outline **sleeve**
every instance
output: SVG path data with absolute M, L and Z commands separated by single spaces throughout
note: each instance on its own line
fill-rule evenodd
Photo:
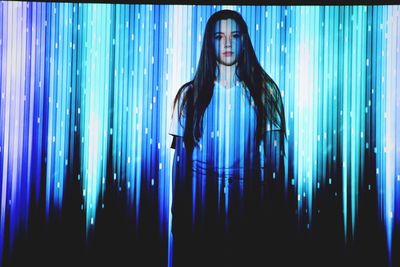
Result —
M 180 100 L 173 108 L 172 116 L 171 118 L 169 132 L 168 132 L 172 137 L 171 148 L 175 149 L 176 147 L 177 139 L 179 138 L 183 138 L 184 134 L 185 123 L 186 121 L 185 112 L 182 112 L 182 114 L 180 118 L 179 117 L 181 102 Z
M 185 116 L 183 113 L 180 119 L 179 118 L 179 114 L 178 110 L 179 110 L 180 103 L 178 103 L 174 108 L 172 116 L 170 125 L 169 134 L 173 136 L 178 136 L 182 137 L 184 136 Z
M 274 178 L 283 175 L 283 168 L 284 146 L 284 136 L 279 125 L 278 126 L 270 123 L 268 123 L 266 129 L 265 135 L 263 140 L 262 140 L 260 149 L 261 155 L 261 166 L 263 166 L 263 175 L 265 178 L 270 177 Z

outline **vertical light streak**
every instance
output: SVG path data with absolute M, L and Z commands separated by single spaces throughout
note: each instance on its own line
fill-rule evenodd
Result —
M 375 40 L 376 44 L 373 57 L 374 56 L 376 61 L 375 76 L 376 96 L 375 94 L 377 108 L 376 117 L 376 141 L 377 164 L 376 169 L 378 202 L 381 219 L 386 228 L 388 226 L 387 220 L 388 216 L 387 211 L 388 207 L 386 201 L 387 200 L 386 196 L 388 187 L 386 186 L 391 182 L 387 179 L 386 164 L 387 159 L 386 148 L 387 144 L 386 133 L 388 125 L 386 122 L 387 118 L 386 103 L 387 96 L 386 85 L 387 80 L 382 66 L 387 66 L 386 58 L 387 58 L 385 38 L 385 26 L 383 22 L 385 19 L 386 13 L 384 8 L 378 6 L 372 11 L 377 13 L 377 22 L 375 25 Z M 390 234 L 391 229 L 386 229 L 387 237 L 389 242 L 391 232 Z
M 11 176 L 11 194 L 9 203 L 11 207 L 23 207 L 20 203 L 21 194 L 17 194 L 21 191 L 21 179 L 18 179 L 21 173 L 21 163 L 23 162 L 18 159 L 21 154 L 20 150 L 22 138 L 20 127 L 24 122 L 21 118 L 20 112 L 24 110 L 24 106 L 21 104 L 23 97 L 24 87 L 20 84 L 24 79 L 24 75 L 25 73 L 22 52 L 25 52 L 23 48 L 25 41 L 22 35 L 24 27 L 23 22 L 22 11 L 24 7 L 23 3 L 17 3 L 12 15 L 20 19 L 13 26 L 15 27 L 11 37 L 13 42 L 19 44 L 12 48 L 10 61 L 11 59 L 13 61 L 10 79 L 10 92 L 11 100 L 10 111 L 11 115 L 10 140 L 10 157 L 13 167 L 10 174 Z M 15 230 L 19 228 L 21 214 L 19 214 L 18 209 L 15 208 L 10 210 L 10 226 L 11 230 L 10 235 L 11 245 L 14 239 Z M 23 75 L 19 75 L 20 72 Z
M 300 26 L 296 50 L 297 57 L 297 71 L 296 75 L 297 79 L 295 90 L 295 100 L 296 106 L 294 118 L 295 122 L 295 137 L 297 140 L 297 150 L 294 152 L 297 158 L 294 172 L 295 174 L 297 186 L 298 213 L 299 219 L 303 218 L 308 215 L 307 222 L 311 223 L 312 207 L 312 201 L 315 184 L 315 166 L 314 162 L 315 158 L 316 122 L 316 111 L 314 110 L 317 106 L 318 92 L 314 84 L 314 77 L 312 62 L 313 64 L 313 56 L 311 53 L 313 45 L 310 39 L 312 36 L 308 27 L 310 15 L 311 10 L 304 7 L 299 7 L 299 12 L 301 16 L 297 18 Z M 303 212 L 307 214 L 303 216 Z
M 114 73 L 114 88 L 113 103 L 115 112 L 113 112 L 113 127 L 112 125 L 113 133 L 113 150 L 112 157 L 113 155 L 114 183 L 118 190 L 120 186 L 121 180 L 121 147 L 121 143 L 122 125 L 121 121 L 122 111 L 121 113 L 122 106 L 120 103 L 122 100 L 122 86 L 120 85 L 121 81 L 123 66 L 121 66 L 121 60 L 123 57 L 123 45 L 122 38 L 120 38 L 122 25 L 121 16 L 122 11 L 121 5 L 115 5 L 115 39 L 113 39 L 113 45 L 115 48 L 115 66 L 113 71 Z
M 343 88 L 342 97 L 342 108 L 340 112 L 340 115 L 342 123 L 341 127 L 342 137 L 342 177 L 343 211 L 344 235 L 346 239 L 348 232 L 348 204 L 349 178 L 348 171 L 349 155 L 348 151 L 349 141 L 348 139 L 349 135 L 349 116 L 350 98 L 349 93 L 350 95 L 349 82 L 352 80 L 348 77 L 350 72 L 349 65 L 351 62 L 349 58 L 349 30 L 350 26 L 349 25 L 350 13 L 349 9 L 352 8 L 346 6 L 344 12 L 344 27 L 343 46 L 343 50 L 344 56 L 342 69 L 343 71 L 343 79 L 342 84 Z
M 129 35 L 130 47 L 129 65 L 130 71 L 130 85 L 128 106 L 130 110 L 130 119 L 132 122 L 128 127 L 128 131 L 133 135 L 127 137 L 132 141 L 127 140 L 130 144 L 128 147 L 128 152 L 131 156 L 131 163 L 128 162 L 130 166 L 131 172 L 127 177 L 130 189 L 129 190 L 128 198 L 130 203 L 127 207 L 132 207 L 136 218 L 136 224 L 139 220 L 140 185 L 141 182 L 138 173 L 140 173 L 141 163 L 141 154 L 139 149 L 138 151 L 139 132 L 137 127 L 140 114 L 138 108 L 142 100 L 138 97 L 141 90 L 136 89 L 138 85 L 137 83 L 140 72 L 137 65 L 138 57 L 142 56 L 138 52 L 138 45 L 140 40 L 140 36 L 138 31 L 141 23 L 138 17 L 139 10 L 139 6 L 131 6 L 129 16 L 130 20 L 129 23 L 130 31 Z
M 83 161 L 82 172 L 85 193 L 84 206 L 86 213 L 86 222 L 87 232 L 94 228 L 89 227 L 94 224 L 96 216 L 96 211 L 99 204 L 99 198 L 104 195 L 105 185 L 104 186 L 108 149 L 108 133 L 109 117 L 108 119 L 109 101 L 108 78 L 106 71 L 108 64 L 104 53 L 109 40 L 111 36 L 107 36 L 107 24 L 110 13 L 108 5 L 89 5 L 87 12 L 84 13 L 86 22 L 83 27 L 84 40 L 84 44 L 87 49 L 87 56 L 85 61 L 83 70 L 86 75 L 86 86 L 82 88 L 81 97 L 83 100 L 81 114 L 83 118 L 81 121 L 81 127 L 83 131 L 82 141 L 83 145 L 82 154 Z
M 314 203 L 313 202 L 315 194 L 317 175 L 317 157 L 318 141 L 315 145 L 315 141 L 310 144 L 307 151 L 308 157 L 307 170 L 305 174 L 307 180 L 306 199 L 307 211 L 306 209 L 307 223 L 307 228 L 311 227 Z M 309 86 L 312 91 L 310 96 L 311 100 L 309 104 L 310 114 L 318 114 L 318 108 L 319 104 L 318 100 L 318 96 L 321 92 L 318 89 L 317 75 L 315 75 L 315 66 L 313 66 L 315 54 L 313 53 L 315 44 L 314 36 L 317 36 L 314 31 L 314 27 L 308 27 L 306 35 L 306 42 L 308 42 L 308 51 L 304 51 L 306 56 L 306 61 L 308 65 L 303 67 L 310 70 L 309 77 Z M 310 124 L 314 132 L 313 133 L 310 140 L 318 140 L 319 133 L 318 132 L 318 126 L 320 122 L 317 116 L 310 116 Z M 314 8 L 308 10 L 308 20 L 306 25 L 315 25 L 314 17 L 317 17 L 319 9 L 314 7 Z
M 400 85 L 400 76 L 395 74 L 399 73 L 400 65 L 400 42 L 399 38 L 393 38 L 393 36 L 400 36 L 400 6 L 396 6 L 391 8 L 393 13 L 393 24 L 391 24 L 393 31 L 392 30 L 393 35 L 391 41 L 394 42 L 393 49 L 396 48 L 395 51 L 393 50 L 394 55 L 392 55 L 395 59 L 394 68 L 392 69 L 394 76 L 392 76 L 394 88 L 396 88 L 394 91 L 396 96 L 395 111 L 396 109 L 395 124 L 395 148 L 397 152 L 395 152 L 395 170 L 396 180 L 395 193 L 396 191 L 395 200 L 395 222 L 397 225 L 400 221 L 400 115 L 398 111 L 400 110 L 400 95 L 399 91 Z
M 351 192 L 350 199 L 350 223 L 351 235 L 354 236 L 354 230 L 357 213 L 359 187 L 359 183 L 361 180 L 359 173 L 360 167 L 362 167 L 360 160 L 362 157 L 362 150 L 360 143 L 364 129 L 360 120 L 363 116 L 364 112 L 363 103 L 364 103 L 365 95 L 353 89 L 350 89 L 350 106 L 350 114 L 351 134 L 350 139 L 351 143 L 350 154 L 350 187 Z M 364 54 L 365 48 L 360 42 L 362 41 L 361 33 L 364 24 L 363 19 L 366 10 L 362 7 L 353 7 L 353 12 L 351 16 L 352 24 L 351 42 L 352 46 L 351 62 L 362 62 L 362 59 L 366 59 Z M 363 88 L 361 85 L 364 76 L 365 68 L 364 64 L 352 64 L 351 75 L 351 88 Z
M 5 237 L 6 209 L 6 208 L 8 177 L 8 130 L 10 121 L 8 120 L 9 116 L 9 106 L 8 95 L 9 93 L 6 84 L 7 70 L 6 66 L 9 66 L 7 59 L 8 51 L 7 40 L 11 40 L 8 37 L 7 27 L 9 23 L 8 24 L 7 18 L 8 12 L 7 5 L 2 4 L 0 7 L 1 9 L 1 24 L 0 29 L 2 30 L 1 41 L 1 65 L 2 69 L 1 74 L 1 120 L 2 124 L 1 135 L 1 170 L 2 174 L 1 189 L 1 198 L 0 231 L 0 237 Z M 0 243 L 0 260 L 4 259 L 3 258 L 4 246 L 5 238 L 1 238 Z M 7 99 L 6 97 L 7 92 Z
M 294 170 L 297 165 L 296 160 L 296 155 L 294 152 L 297 146 L 297 141 L 294 137 L 297 130 L 294 125 L 297 125 L 297 120 L 294 120 L 296 98 L 295 91 L 296 81 L 295 77 L 296 63 L 294 54 L 297 35 L 296 22 L 297 22 L 296 11 L 294 7 L 290 7 L 288 10 L 287 30 L 286 57 L 286 86 L 284 102 L 287 133 L 287 144 L 285 147 L 285 155 L 286 155 L 284 164 L 285 166 L 285 179 L 291 182 L 286 184 L 286 193 L 290 191 L 296 192 L 297 188 L 297 184 L 295 181 L 295 175 Z M 265 10 L 265 17 L 269 14 Z M 293 87 L 293 91 L 289 89 Z M 294 197 L 297 201 L 297 196 Z
M 133 112 L 132 127 L 133 136 L 132 138 L 131 149 L 133 157 L 133 165 L 131 178 L 129 178 L 132 185 L 131 198 L 135 204 L 136 223 L 138 224 L 139 216 L 139 205 L 141 194 L 141 180 L 140 178 L 142 165 L 141 164 L 142 160 L 141 149 L 142 131 L 139 131 L 139 125 L 143 112 L 141 104 L 142 100 L 142 90 L 136 89 L 140 87 L 139 80 L 140 74 L 138 69 L 138 65 L 141 55 L 139 52 L 139 47 L 140 37 L 139 32 L 140 22 L 138 16 L 139 7 L 137 6 L 131 9 L 131 16 L 133 32 L 131 38 L 133 44 L 132 61 L 132 67 L 131 74 L 133 82 L 132 87 Z
M 391 263 L 392 254 L 391 250 L 394 226 L 396 193 L 395 189 L 396 187 L 396 116 L 398 117 L 399 110 L 397 101 L 397 109 L 396 106 L 396 97 L 398 89 L 398 81 L 396 85 L 396 78 L 398 75 L 398 70 L 396 73 L 396 60 L 398 61 L 399 56 L 395 56 L 399 49 L 400 43 L 397 33 L 397 29 L 399 21 L 398 12 L 399 9 L 394 7 L 389 7 L 387 11 L 387 23 L 385 26 L 386 49 L 382 51 L 382 55 L 387 54 L 386 65 L 383 65 L 383 70 L 386 75 L 382 77 L 382 82 L 386 88 L 386 99 L 382 99 L 382 104 L 385 108 L 384 114 L 386 127 L 385 140 L 385 145 L 386 163 L 384 167 L 386 171 L 386 177 L 384 189 L 385 193 L 384 206 L 384 222 L 386 230 L 389 263 Z
M 303 162 L 304 154 L 301 149 L 301 140 L 304 133 L 304 127 L 298 114 L 302 114 L 302 107 L 304 104 L 300 98 L 301 94 L 301 80 L 297 78 L 298 76 L 295 74 L 294 96 L 295 102 L 293 110 L 295 115 L 294 118 L 294 152 L 294 176 L 295 190 L 297 197 L 297 209 L 298 221 L 302 218 L 301 212 L 302 208 L 302 195 L 303 189 L 302 176 Z M 296 37 L 295 45 L 294 50 L 295 48 L 295 73 L 300 73 L 301 75 L 299 77 L 305 77 L 300 69 L 300 67 L 298 64 L 300 52 L 300 42 L 304 25 L 305 24 L 301 24 L 301 7 L 299 7 L 295 10 L 299 12 L 299 16 L 296 16 L 296 32 L 295 39 Z M 308 83 L 307 86 L 304 90 L 308 89 Z
M 371 62 L 375 62 L 375 67 L 373 73 L 373 86 L 376 88 L 372 88 L 377 107 L 376 108 L 376 142 L 375 153 L 377 154 L 376 159 L 376 169 L 378 202 L 381 218 L 384 222 L 384 192 L 382 191 L 384 187 L 384 174 L 385 176 L 384 169 L 382 169 L 383 164 L 384 166 L 385 158 L 383 152 L 384 141 L 382 137 L 384 130 L 385 125 L 384 122 L 384 107 L 381 103 L 381 98 L 385 96 L 382 95 L 382 91 L 381 84 L 382 78 L 381 67 L 384 63 L 383 64 L 382 51 L 382 31 L 383 25 L 381 24 L 382 16 L 382 7 L 375 6 L 373 11 L 377 16 L 374 24 L 373 43 L 374 44 L 373 51 L 373 56 L 374 60 Z
M 28 132 L 27 141 L 27 161 L 23 162 L 22 175 L 27 177 L 27 190 L 23 193 L 27 196 L 24 204 L 27 208 L 22 216 L 28 217 L 29 211 L 29 205 L 31 200 L 30 195 L 31 181 L 34 176 L 34 164 L 32 164 L 32 160 L 34 141 L 33 130 L 34 132 L 34 124 L 35 85 L 35 71 L 36 53 L 35 49 L 36 29 L 32 25 L 32 21 L 34 21 L 36 17 L 36 4 L 26 4 L 27 14 L 26 30 L 27 38 L 26 54 L 28 59 L 26 63 L 26 71 L 27 75 L 26 79 L 25 88 L 27 95 L 27 102 L 24 121 L 28 120 L 24 128 L 24 132 Z M 28 230 L 28 220 L 25 220 L 25 226 L 24 231 Z
M 39 36 L 36 40 L 35 44 L 38 50 L 37 59 L 38 73 L 36 77 L 35 89 L 38 100 L 35 103 L 35 108 L 36 112 L 34 117 L 37 124 L 38 130 L 34 133 L 37 150 L 35 154 L 36 160 L 36 169 L 34 174 L 36 179 L 35 184 L 35 202 L 38 203 L 41 195 L 41 185 L 42 165 L 45 161 L 43 155 L 45 155 L 46 141 L 47 137 L 45 133 L 47 130 L 47 111 L 44 104 L 47 93 L 44 88 L 46 79 L 45 75 L 46 71 L 47 52 L 46 37 L 46 4 L 36 4 L 37 8 L 40 10 L 38 18 L 34 24 L 39 32 Z
M 55 125 L 53 121 L 55 105 L 53 105 L 54 93 L 54 49 L 55 45 L 54 36 L 54 29 L 55 21 L 54 23 L 55 16 L 51 16 L 52 12 L 53 12 L 55 3 L 46 6 L 46 17 L 47 25 L 46 32 L 51 39 L 49 45 L 50 54 L 48 60 L 49 67 L 48 68 L 49 75 L 47 77 L 49 83 L 46 83 L 48 90 L 48 99 L 45 99 L 45 103 L 48 103 L 48 124 L 49 126 L 47 136 L 47 142 L 46 169 L 46 214 L 48 219 L 51 208 L 52 196 L 52 189 L 54 185 L 54 182 L 52 170 L 52 165 L 54 161 L 53 150 L 53 143 L 57 140 L 53 133 Z
M 399 5 L 394 7 L 390 7 L 393 9 L 393 18 L 392 31 L 393 35 L 391 40 L 394 44 L 392 48 L 396 47 L 395 51 L 393 50 L 391 51 L 395 54 L 393 56 L 395 59 L 394 68 L 392 69 L 394 76 L 392 76 L 393 84 L 396 89 L 396 97 L 395 110 L 398 111 L 400 110 L 400 93 L 397 91 L 400 87 L 400 76 L 396 75 L 399 71 L 400 67 L 400 40 L 397 38 L 393 38 L 393 36 L 400 36 L 400 9 Z M 395 148 L 397 152 L 395 152 L 395 167 L 396 183 L 395 190 L 396 194 L 395 199 L 395 213 L 396 223 L 400 222 L 400 159 L 400 115 L 397 111 L 395 119 L 395 133 L 396 141 Z

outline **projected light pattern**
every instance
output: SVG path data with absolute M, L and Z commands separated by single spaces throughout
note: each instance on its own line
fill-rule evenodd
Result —
M 281 90 L 285 107 L 288 139 L 285 162 L 285 183 L 288 195 L 293 187 L 296 196 L 299 222 L 310 228 L 318 208 L 317 197 L 330 192 L 329 187 L 341 185 L 331 196 L 342 200 L 344 236 L 352 239 L 356 227 L 360 188 L 372 189 L 365 177 L 373 176 L 376 181 L 377 199 L 386 233 L 389 252 L 392 243 L 394 225 L 400 221 L 400 82 L 398 77 L 400 61 L 400 6 L 298 6 L 290 7 L 242 6 L 177 6 L 56 3 L 1 2 L 0 7 L 0 77 L 1 91 L 0 114 L 0 170 L 2 175 L 0 191 L 0 256 L 6 246 L 11 248 L 16 233 L 28 230 L 29 208 L 45 196 L 46 216 L 57 216 L 62 208 L 67 179 L 77 179 L 81 182 L 87 232 L 95 225 L 97 208 L 108 208 L 103 196 L 109 184 L 116 185 L 120 194 L 126 194 L 128 211 L 138 220 L 140 216 L 139 203 L 157 199 L 160 233 L 166 237 L 170 231 L 171 181 L 170 177 L 172 154 L 168 132 L 172 110 L 172 100 L 178 88 L 193 77 L 199 56 L 206 21 L 217 9 L 230 8 L 240 12 L 248 25 L 250 37 L 260 63 L 276 82 Z
M 112 41 L 110 32 L 112 28 L 111 11 L 111 7 L 104 5 L 96 5 L 92 8 L 82 4 L 80 8 L 75 6 L 72 11 L 79 14 L 79 18 L 74 20 L 77 25 L 77 33 L 82 32 L 82 36 L 78 37 L 76 45 L 82 52 L 76 60 L 78 62 L 76 70 L 78 81 L 80 88 L 74 91 L 80 92 L 81 103 L 78 103 L 77 110 L 80 121 L 79 127 L 81 134 L 80 140 L 82 149 L 81 160 L 82 169 L 80 175 L 83 180 L 83 190 L 84 200 L 83 207 L 86 212 L 86 226 L 94 224 L 96 209 L 98 205 L 99 196 L 104 194 L 109 136 L 112 132 L 109 126 L 109 107 L 111 99 L 109 88 L 112 88 L 112 82 L 111 77 L 113 73 L 109 61 L 111 57 Z M 100 206 L 103 207 L 104 203 Z
M 382 65 L 381 76 L 376 75 L 374 82 L 376 85 L 376 97 L 382 107 L 382 109 L 377 120 L 381 121 L 383 125 L 380 129 L 380 137 L 378 149 L 378 157 L 380 160 L 377 169 L 377 177 L 382 193 L 379 198 L 383 208 L 382 213 L 387 235 L 387 243 L 390 248 L 392 243 L 394 226 L 395 222 L 399 222 L 400 214 L 400 150 L 400 130 L 399 126 L 400 116 L 400 95 L 399 91 L 400 85 L 399 73 L 400 59 L 400 7 L 381 10 L 377 10 L 379 15 L 386 22 L 385 25 L 380 24 L 380 28 L 386 26 L 381 38 L 388 40 L 382 43 L 382 51 L 377 50 L 377 54 L 381 51 L 382 59 Z M 389 249 L 389 259 L 391 259 L 391 252 Z M 382 170 L 381 174 L 378 170 Z

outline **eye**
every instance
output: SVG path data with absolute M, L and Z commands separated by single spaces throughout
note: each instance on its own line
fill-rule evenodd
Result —
M 221 34 L 217 34 L 216 36 L 215 34 L 215 39 L 217 40 L 221 40 L 222 39 L 222 35 Z
M 238 33 L 235 33 L 231 35 L 233 36 L 231 37 L 235 38 L 239 38 L 242 36 Z

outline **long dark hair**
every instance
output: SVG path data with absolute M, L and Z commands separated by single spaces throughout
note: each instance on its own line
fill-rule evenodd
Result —
M 267 122 L 278 127 L 282 136 L 286 136 L 285 131 L 286 133 L 284 110 L 280 92 L 278 87 L 272 79 L 263 69 L 259 63 L 255 54 L 248 32 L 246 23 L 238 12 L 230 10 L 222 10 L 213 14 L 209 19 L 206 25 L 200 57 L 198 66 L 193 80 L 184 84 L 179 90 L 174 100 L 174 108 L 178 104 L 179 124 L 184 113 L 186 119 L 184 135 L 184 143 L 187 148 L 193 148 L 200 138 L 203 130 L 202 124 L 204 112 L 211 100 L 213 94 L 214 82 L 216 78 L 217 59 L 213 41 L 215 26 L 219 20 L 232 19 L 237 23 L 242 33 L 242 50 L 239 56 L 236 70 L 236 74 L 240 81 L 244 82 L 250 93 L 256 107 L 257 120 L 256 137 L 258 143 L 265 137 Z

